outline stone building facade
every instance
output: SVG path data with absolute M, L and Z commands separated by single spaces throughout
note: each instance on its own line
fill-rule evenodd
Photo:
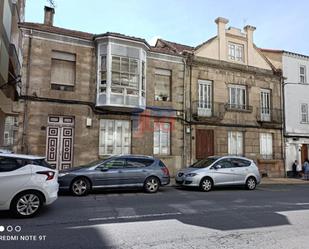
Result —
M 157 41 L 156 47 L 167 50 L 173 54 L 181 54 L 185 56 L 186 66 L 185 113 L 187 121 L 185 128 L 187 132 L 185 142 L 186 151 L 189 156 L 187 164 L 211 155 L 239 155 L 251 158 L 258 162 L 261 173 L 270 176 L 284 176 L 282 138 L 282 104 L 281 75 L 253 43 L 253 34 L 256 27 L 246 26 L 243 31 L 234 27 L 226 28 L 228 20 L 223 18 L 216 18 L 218 32 L 216 36 L 194 48 L 162 40 Z
M 23 85 L 20 106 L 20 119 L 22 124 L 20 128 L 19 137 L 20 144 L 19 151 L 33 154 L 46 155 L 48 162 L 61 169 L 82 164 L 114 154 L 137 154 L 154 155 L 160 158 L 169 167 L 171 174 L 183 167 L 184 155 L 183 147 L 184 133 L 183 122 L 184 65 L 182 56 L 172 56 L 155 50 L 143 39 L 121 35 L 116 33 L 108 33 L 97 35 L 64 29 L 53 26 L 54 9 L 45 6 L 45 19 L 43 24 L 29 23 L 20 24 L 24 37 Z M 156 83 L 161 90 L 155 90 Z
M 243 155 L 258 161 L 261 172 L 270 176 L 281 176 L 283 171 L 282 150 L 282 131 L 280 75 L 255 46 L 253 42 L 254 27 L 247 26 L 244 33 L 234 28 L 225 29 L 226 19 L 217 18 L 218 35 L 197 47 L 192 47 L 159 39 L 153 48 L 144 39 L 113 33 L 107 33 L 96 35 L 83 32 L 69 30 L 53 26 L 54 9 L 46 7 L 44 24 L 24 23 L 20 24 L 24 37 L 23 85 L 20 104 L 19 152 L 46 155 L 48 162 L 61 169 L 78 165 L 114 154 L 144 154 L 159 157 L 168 167 L 172 176 L 179 169 L 191 164 L 198 159 L 213 155 Z
M 18 27 L 18 23 L 24 21 L 24 16 L 25 0 L 19 0 L 15 1 L 9 0 L 0 1 L 0 149 L 12 150 L 17 143 L 18 114 L 18 110 L 16 110 L 16 103 L 20 90 L 19 84 L 20 82 L 20 78 L 22 58 L 22 37 L 20 29 Z

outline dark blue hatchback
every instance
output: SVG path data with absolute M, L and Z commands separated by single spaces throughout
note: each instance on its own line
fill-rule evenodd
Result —
M 89 164 L 60 171 L 58 179 L 61 190 L 70 190 L 73 195 L 80 196 L 86 195 L 93 189 L 117 188 L 130 187 L 138 187 L 143 188 L 146 192 L 151 193 L 157 192 L 160 186 L 169 184 L 170 180 L 169 170 L 168 169 L 161 160 L 149 156 L 135 155 L 122 155 L 118 156 L 114 156 L 89 163 Z

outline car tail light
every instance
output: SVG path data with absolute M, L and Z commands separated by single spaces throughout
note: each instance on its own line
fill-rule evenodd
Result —
M 35 173 L 45 175 L 47 176 L 46 181 L 51 180 L 54 178 L 55 174 L 55 172 L 51 171 L 40 171 Z
M 169 171 L 167 167 L 162 167 L 161 170 L 163 171 L 164 175 L 169 176 Z

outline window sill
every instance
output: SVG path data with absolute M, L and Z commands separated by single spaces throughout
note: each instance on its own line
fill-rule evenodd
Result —
M 251 106 L 246 107 L 246 109 L 236 108 L 228 107 L 230 106 L 226 105 L 225 108 L 226 111 L 233 112 L 237 112 L 248 113 L 252 113 L 253 109 Z

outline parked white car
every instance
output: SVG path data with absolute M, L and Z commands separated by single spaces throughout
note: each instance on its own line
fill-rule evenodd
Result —
M 22 218 L 32 217 L 38 213 L 43 205 L 44 204 L 48 205 L 52 203 L 57 199 L 59 186 L 58 181 L 58 171 L 54 169 L 45 161 L 44 157 L 18 154 L 0 153 L 0 210 L 10 210 L 14 216 Z
M 261 180 L 261 177 L 258 168 L 253 160 L 244 157 L 230 156 L 213 156 L 198 161 L 189 167 L 178 172 L 176 176 L 176 183 L 183 186 L 192 187 L 198 187 L 202 190 L 207 192 L 211 190 L 214 186 L 237 185 L 244 185 L 250 190 L 254 190 Z

